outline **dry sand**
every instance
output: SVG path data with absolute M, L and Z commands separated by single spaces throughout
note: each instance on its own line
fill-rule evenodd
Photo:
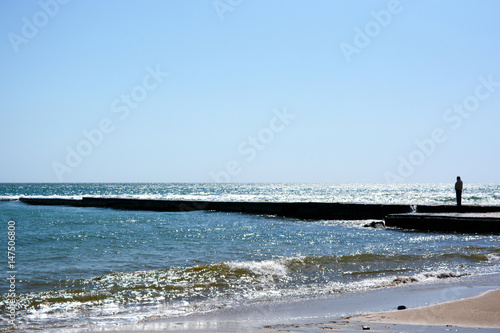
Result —
M 444 303 L 418 308 L 390 312 L 369 314 L 356 317 L 350 319 L 362 322 L 372 322 L 417 325 L 448 325 L 464 327 L 491 328 L 500 328 L 500 290 L 493 290 L 481 295 L 477 297 Z

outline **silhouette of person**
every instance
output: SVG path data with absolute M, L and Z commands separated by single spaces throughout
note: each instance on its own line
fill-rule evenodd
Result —
M 455 184 L 456 195 L 457 205 L 457 206 L 461 206 L 461 200 L 463 187 L 463 183 L 459 175 Z

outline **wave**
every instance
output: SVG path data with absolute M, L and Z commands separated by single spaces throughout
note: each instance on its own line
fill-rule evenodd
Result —
M 433 282 L 437 280 L 452 278 L 458 278 L 471 275 L 470 273 L 460 273 L 448 271 L 444 271 L 429 272 L 421 273 L 410 276 L 406 276 L 398 277 L 392 280 L 393 284 L 397 285 L 399 284 L 403 284 L 415 282 Z
M 286 276 L 288 272 L 288 268 L 282 262 L 278 261 L 268 260 L 262 261 L 231 262 L 226 264 L 230 267 L 230 269 L 235 271 L 240 270 L 253 274 L 263 276 Z
M 77 195 L 31 195 L 27 196 L 23 195 L 2 195 L 4 196 L 0 196 L 0 201 L 19 201 L 21 197 L 22 198 L 43 199 L 67 199 L 80 200 L 84 197 L 83 196 Z
M 59 281 L 45 291 L 18 294 L 16 299 L 19 317 L 18 327 L 31 328 L 37 327 L 41 322 L 51 324 L 83 325 L 82 322 L 109 323 L 141 320 L 155 316 L 177 316 L 191 313 L 209 311 L 246 302 L 254 302 L 278 300 L 289 298 L 315 297 L 321 295 L 396 286 L 409 283 L 425 283 L 471 275 L 466 269 L 456 270 L 431 270 L 425 267 L 422 256 L 410 255 L 353 254 L 341 256 L 316 256 L 290 257 L 273 260 L 223 262 L 185 267 L 170 267 L 160 270 L 113 273 L 84 279 Z M 498 255 L 490 254 L 480 257 L 474 254 L 465 255 L 470 262 L 499 259 Z M 6 293 L 0 296 L 0 311 L 5 311 L 9 300 Z M 433 261 L 443 260 L 437 255 L 424 258 Z M 0 330 L 7 327 L 0 324 Z M 417 266 L 424 267 L 418 271 Z M 463 255 L 458 255 L 463 261 Z
M 0 196 L 0 201 L 18 201 L 20 197 L 21 196 Z
M 22 309 L 36 309 L 42 306 L 58 303 L 100 303 L 110 301 L 120 304 L 131 302 L 149 302 L 153 300 L 200 299 L 211 297 L 231 296 L 238 293 L 241 297 L 253 297 L 251 291 L 269 289 L 284 290 L 288 289 L 295 290 L 300 287 L 321 283 L 325 284 L 333 280 L 343 286 L 337 291 L 344 291 L 350 288 L 350 283 L 364 279 L 403 275 L 414 272 L 417 267 L 434 266 L 429 262 L 449 261 L 455 257 L 462 260 L 466 258 L 469 262 L 494 261 L 500 258 L 497 254 L 480 255 L 472 254 L 445 254 L 428 256 L 404 255 L 359 254 L 338 256 L 310 256 L 285 258 L 274 260 L 226 262 L 185 267 L 171 267 L 161 270 L 114 273 L 101 276 L 83 279 L 61 281 L 57 282 L 57 287 L 44 292 L 20 294 L 19 304 Z M 443 273 L 422 273 L 424 276 L 415 276 L 419 281 L 425 278 L 444 278 Z M 4 309 L 5 293 L 0 299 L 0 309 Z M 447 277 L 459 277 L 461 273 L 449 272 Z M 427 264 L 423 265 L 424 260 Z
M 500 260 L 500 254 L 495 253 L 491 253 L 486 255 L 486 260 L 489 262 L 499 262 Z

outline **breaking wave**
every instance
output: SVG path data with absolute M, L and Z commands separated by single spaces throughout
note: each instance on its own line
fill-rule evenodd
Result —
M 99 324 L 122 323 L 132 320 L 136 321 L 154 316 L 174 316 L 217 309 L 237 304 L 242 301 L 266 301 L 291 297 L 313 297 L 317 295 L 396 286 L 401 284 L 430 282 L 451 278 L 458 278 L 469 274 L 465 271 L 433 271 L 414 274 L 413 264 L 421 265 L 417 255 L 386 255 L 360 254 L 341 256 L 314 256 L 283 258 L 275 260 L 225 262 L 187 267 L 171 267 L 161 270 L 114 273 L 101 276 L 83 279 L 60 281 L 48 291 L 19 294 L 17 298 L 20 327 L 27 327 L 41 321 L 56 322 L 79 326 L 85 318 Z M 0 298 L 0 311 L 5 311 L 7 299 L 4 293 Z M 487 260 L 474 255 L 470 255 L 470 261 Z M 488 260 L 497 260 L 490 256 Z

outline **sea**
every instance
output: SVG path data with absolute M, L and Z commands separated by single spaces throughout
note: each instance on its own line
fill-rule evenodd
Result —
M 177 318 L 250 304 L 266 304 L 286 300 L 311 299 L 348 292 L 391 288 L 403 284 L 418 284 L 500 273 L 500 235 L 448 233 L 430 233 L 384 228 L 366 228 L 368 221 L 322 220 L 305 220 L 275 216 L 207 211 L 173 212 L 132 211 L 61 206 L 32 206 L 19 201 L 19 197 L 80 198 L 84 196 L 153 199 L 235 201 L 392 203 L 455 205 L 454 184 L 190 184 L 186 183 L 108 184 L 0 183 L 0 235 L 1 261 L 0 332 L 56 332 L 68 329 L 103 328 L 166 318 Z M 500 184 L 465 184 L 463 205 L 500 205 Z

